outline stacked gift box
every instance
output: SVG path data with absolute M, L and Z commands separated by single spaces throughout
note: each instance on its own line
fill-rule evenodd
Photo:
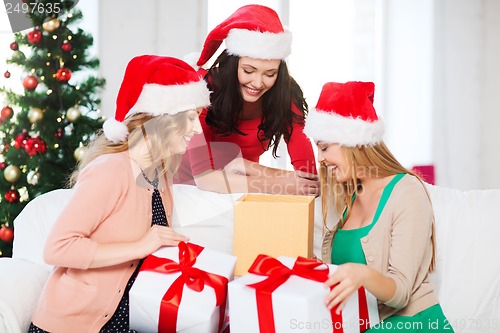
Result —
M 142 264 L 135 282 L 130 291 L 130 327 L 140 332 L 175 332 L 192 333 L 217 332 L 222 329 L 226 318 L 227 292 L 227 282 L 233 279 L 236 257 L 202 247 L 195 244 L 181 242 L 178 247 L 164 247 L 147 257 Z
M 329 290 L 323 285 L 329 275 L 333 273 L 337 266 L 324 264 L 312 259 L 313 236 L 314 198 L 297 196 L 276 196 L 251 194 L 244 196 L 235 203 L 234 234 L 234 256 L 190 243 L 180 243 L 178 247 L 164 247 L 146 258 L 130 292 L 130 328 L 143 332 L 215 333 L 220 332 L 245 333 L 320 332 L 347 333 L 359 333 L 379 323 L 377 299 L 363 288 L 351 296 L 340 313 L 328 309 L 324 302 Z
M 343 310 L 338 313 L 333 309 L 329 311 L 324 302 L 329 290 L 323 286 L 329 275 L 333 273 L 338 266 L 322 264 L 316 260 L 302 258 L 280 257 L 279 260 L 265 255 L 259 255 L 249 270 L 249 273 L 229 283 L 229 308 L 231 332 L 242 333 L 260 332 L 265 333 L 310 332 L 359 333 L 377 324 L 379 320 L 376 298 L 368 292 L 362 288 L 348 299 Z

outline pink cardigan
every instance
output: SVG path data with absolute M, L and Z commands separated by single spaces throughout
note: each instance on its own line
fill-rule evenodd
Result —
M 117 307 L 127 283 L 138 264 L 139 259 L 104 268 L 88 268 L 94 256 L 98 243 L 129 242 L 140 239 L 150 227 L 152 215 L 150 190 L 136 184 L 136 179 L 141 175 L 138 165 L 129 158 L 128 152 L 100 156 L 89 164 L 80 174 L 72 196 L 55 223 L 47 239 L 44 256 L 47 263 L 56 267 L 46 284 L 39 300 L 32 320 L 34 324 L 43 329 L 55 333 L 80 332 L 84 333 L 98 332 L 111 317 Z M 167 199 L 163 198 L 165 207 Z

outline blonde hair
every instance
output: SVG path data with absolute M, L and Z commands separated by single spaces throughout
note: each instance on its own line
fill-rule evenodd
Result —
M 350 179 L 345 182 L 338 182 L 336 178 L 328 174 L 328 169 L 322 162 L 320 166 L 320 183 L 322 196 L 323 220 L 325 229 L 326 225 L 328 210 L 328 204 L 332 197 L 334 198 L 334 207 L 340 217 L 344 214 L 346 220 L 351 212 L 353 201 L 353 196 L 358 192 L 362 185 L 356 175 L 362 172 L 366 175 L 371 177 L 380 178 L 395 175 L 401 173 L 409 174 L 417 178 L 421 183 L 425 190 L 430 201 L 429 195 L 420 176 L 414 172 L 402 166 L 390 151 L 383 141 L 371 146 L 346 147 L 342 146 L 341 150 L 352 171 L 355 170 L 352 174 Z M 433 271 L 435 267 L 435 234 L 434 217 L 433 215 L 431 240 L 432 244 L 432 258 L 430 267 L 430 271 Z
M 77 165 L 75 170 L 71 175 L 68 181 L 67 187 L 73 187 L 77 182 L 79 173 L 90 163 L 98 157 L 105 154 L 112 154 L 126 151 L 145 140 L 148 147 L 147 157 L 151 158 L 152 168 L 161 168 L 161 175 L 173 176 L 180 165 L 181 160 L 180 156 L 173 153 L 170 147 L 171 142 L 176 138 L 184 134 L 187 126 L 187 112 L 181 112 L 174 115 L 166 115 L 154 116 L 144 113 L 137 113 L 124 120 L 128 130 L 128 139 L 122 142 L 114 143 L 108 140 L 101 130 L 95 139 L 89 143 L 88 148 L 84 156 Z

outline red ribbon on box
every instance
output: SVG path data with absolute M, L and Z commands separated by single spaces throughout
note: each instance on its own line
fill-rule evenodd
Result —
M 222 326 L 225 316 L 227 289 L 228 280 L 226 277 L 204 271 L 194 267 L 197 258 L 204 248 L 198 245 L 190 243 L 180 242 L 178 246 L 179 248 L 179 261 L 178 263 L 170 259 L 160 258 L 150 254 L 143 262 L 139 271 L 151 271 L 166 274 L 181 273 L 179 277 L 174 281 L 163 297 L 161 302 L 158 328 L 158 332 L 176 332 L 179 305 L 181 303 L 184 285 L 197 292 L 201 292 L 206 285 L 214 289 L 216 297 L 216 306 L 220 306 L 219 331 Z
M 261 333 L 275 333 L 275 327 L 272 303 L 272 293 L 292 275 L 319 282 L 324 282 L 328 279 L 329 269 L 315 269 L 325 264 L 313 259 L 298 257 L 292 269 L 284 265 L 278 260 L 272 257 L 265 255 L 259 255 L 254 262 L 248 271 L 249 273 L 266 276 L 269 278 L 247 286 L 256 289 L 256 298 L 259 323 L 259 328 Z M 365 292 L 362 286 L 358 292 L 360 311 L 360 323 L 368 323 L 368 311 Z M 335 333 L 343 333 L 342 317 L 342 313 L 337 314 L 334 308 L 330 310 L 333 328 Z M 362 332 L 368 328 L 365 328 Z
M 367 299 L 365 289 L 363 286 L 358 289 L 358 300 L 359 318 L 358 322 L 361 333 L 369 329 L 370 327 L 369 315 Z M 333 329 L 333 332 L 338 333 L 344 333 L 343 326 L 343 322 L 342 311 L 341 311 L 337 315 L 335 306 L 331 311 Z M 330 287 L 331 291 L 336 285 L 334 285 Z

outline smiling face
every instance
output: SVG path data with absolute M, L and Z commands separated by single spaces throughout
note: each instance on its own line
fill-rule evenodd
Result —
M 352 178 L 352 169 L 347 160 L 345 156 L 344 152 L 342 148 L 339 144 L 335 144 L 327 143 L 319 141 L 317 142 L 318 152 L 318 161 L 326 166 L 328 171 L 328 174 L 336 177 L 338 182 L 345 182 Z
M 202 129 L 199 117 L 202 111 L 202 107 L 194 110 L 185 111 L 186 123 L 185 131 L 179 136 L 171 141 L 171 149 L 173 154 L 184 154 L 186 151 L 190 141 L 192 137 L 196 134 L 202 134 Z
M 276 59 L 272 60 L 256 59 L 245 57 L 240 57 L 238 65 L 238 79 L 240 86 L 242 97 L 245 102 L 256 102 L 266 92 L 273 87 L 277 79 L 279 67 L 282 60 Z

